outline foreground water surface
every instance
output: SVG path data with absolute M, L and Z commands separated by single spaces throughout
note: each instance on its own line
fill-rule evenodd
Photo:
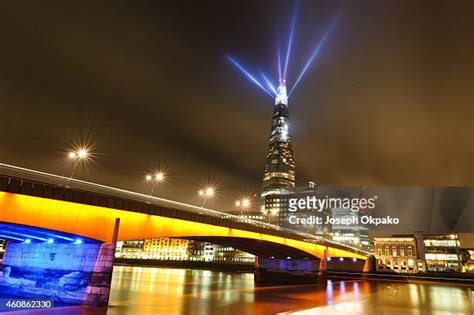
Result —
M 394 281 L 330 279 L 326 288 L 309 285 L 301 286 L 281 286 L 255 287 L 253 274 L 202 270 L 125 266 L 115 266 L 109 307 L 100 309 L 77 306 L 61 307 L 50 310 L 34 311 L 39 314 L 164 314 L 168 315 L 181 314 L 210 314 L 214 315 L 236 314 L 240 315 L 253 314 L 267 314 L 288 313 L 301 315 L 316 314 L 474 314 L 473 306 L 474 300 L 473 287 L 462 285 L 455 286 L 443 284 L 421 283 L 407 283 Z M 14 314 L 31 313 L 31 312 L 19 311 Z

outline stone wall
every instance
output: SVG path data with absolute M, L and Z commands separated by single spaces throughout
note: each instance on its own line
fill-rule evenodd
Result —
M 59 302 L 73 304 L 87 304 L 96 306 L 107 305 L 110 287 L 113 264 L 113 259 L 115 247 L 110 243 L 104 244 L 42 243 L 19 243 L 9 242 L 6 249 L 0 274 L 0 293 L 7 295 L 28 298 L 44 298 Z

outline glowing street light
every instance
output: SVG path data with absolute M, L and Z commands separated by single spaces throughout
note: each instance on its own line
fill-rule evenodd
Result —
M 215 189 L 213 187 L 209 186 L 210 187 L 206 187 L 198 191 L 199 196 L 203 197 L 203 202 L 202 207 L 204 207 L 207 199 L 214 197 L 216 192 L 215 193 Z
M 214 196 L 215 191 L 214 190 L 212 187 L 208 187 L 205 192 L 206 196 L 210 197 Z
M 67 156 L 68 156 L 68 158 L 74 162 L 73 167 L 73 169 L 68 181 L 68 186 L 70 186 L 71 182 L 76 171 L 79 165 L 79 162 L 88 160 L 90 154 L 86 148 L 79 148 L 81 149 L 74 150 L 69 152 Z
M 157 172 L 159 173 L 155 174 L 155 180 L 159 182 L 159 181 L 163 181 L 165 177 L 163 173 L 161 172 Z
M 235 203 L 236 207 L 240 208 L 242 210 L 240 211 L 242 215 L 242 213 L 244 209 L 249 209 L 247 208 L 251 207 L 251 200 L 248 198 L 244 198 L 240 200 L 237 200 Z
M 82 160 L 88 158 L 89 154 L 88 150 L 84 148 L 82 148 L 76 151 L 72 151 L 68 153 L 68 157 L 71 159 L 76 160 Z
M 83 159 L 87 157 L 88 155 L 88 153 L 86 149 L 80 149 L 77 153 L 78 158 Z
M 149 197 L 150 195 L 150 201 L 153 194 L 154 189 L 156 184 L 165 180 L 165 176 L 164 172 L 160 172 L 162 171 L 158 172 L 153 175 L 149 174 L 145 176 L 145 179 L 147 182 L 151 182 L 151 187 Z

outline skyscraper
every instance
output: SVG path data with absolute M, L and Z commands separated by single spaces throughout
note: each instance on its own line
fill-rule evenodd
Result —
M 288 192 L 288 189 L 295 186 L 295 164 L 291 139 L 289 132 L 288 100 L 285 81 L 281 79 L 276 95 L 272 121 L 271 131 L 265 168 L 263 182 L 262 196 L 278 194 Z
M 291 189 L 295 186 L 295 163 L 293 155 L 293 149 L 289 129 L 290 128 L 288 110 L 288 100 L 286 88 L 286 82 L 281 79 L 276 95 L 272 121 L 271 131 L 263 180 L 262 195 L 265 200 L 265 211 L 268 216 L 278 216 L 280 205 L 277 196 L 289 193 Z

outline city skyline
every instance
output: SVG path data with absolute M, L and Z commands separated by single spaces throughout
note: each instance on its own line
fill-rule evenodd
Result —
M 474 118 L 473 1 L 272 0 L 130 0 L 110 1 L 8 0 L 1 3 L 0 36 L 3 41 L 0 60 L 0 311 L 101 314 L 263 314 L 356 313 L 365 314 L 472 313 L 474 280 L 474 147 L 470 144 Z
M 118 5 L 113 14 L 97 3 L 91 16 L 82 15 L 88 5 L 74 4 L 74 10 L 59 6 L 22 10 L 21 5 L 5 5 L 4 11 L 9 13 L 2 31 L 10 44 L 0 55 L 5 80 L 2 104 L 11 104 L 2 122 L 4 130 L 0 137 L 2 162 L 68 175 L 71 169 L 65 154 L 75 143 L 89 141 L 94 144 L 95 162 L 88 173 L 78 168 L 78 178 L 144 192 L 149 191 L 143 177 L 155 167 L 168 167 L 170 176 L 166 185 L 161 185 L 155 193 L 160 196 L 199 204 L 198 189 L 209 182 L 219 184 L 222 199 L 216 198 L 214 206 L 221 209 L 232 205 L 241 190 L 259 194 L 272 103 L 258 91 L 249 87 L 229 69 L 225 54 L 229 50 L 252 60 L 256 49 L 255 59 L 273 61 L 274 18 L 283 16 L 285 21 L 290 21 L 294 2 L 282 2 L 274 6 L 243 3 L 238 16 L 231 12 L 241 5 L 203 6 L 191 11 L 181 4 L 167 4 L 159 13 L 151 2 L 132 6 L 138 18 L 130 18 L 126 7 Z M 443 36 L 447 41 L 462 38 L 465 34 L 459 26 L 469 23 L 457 9 L 435 6 L 428 10 L 423 26 L 409 12 L 424 9 L 417 3 L 399 5 L 394 13 L 389 5 L 377 4 L 368 11 L 363 3 L 337 5 L 300 2 L 302 32 L 294 40 L 300 45 L 314 46 L 314 39 L 321 37 L 335 13 L 341 11 L 340 21 L 327 41 L 319 59 L 294 96 L 291 107 L 293 127 L 292 133 L 298 165 L 298 185 L 313 180 L 322 185 L 471 185 L 471 152 L 462 146 L 461 134 L 469 134 L 472 128 L 467 119 L 472 114 L 462 100 L 470 95 L 461 76 L 470 75 L 470 67 L 452 77 L 445 89 L 447 96 L 459 90 L 466 97 L 452 101 L 447 109 L 423 95 L 413 95 L 403 81 L 408 80 L 420 88 L 433 81 L 439 83 L 448 70 L 457 67 L 472 48 L 470 42 L 462 42 L 464 50 L 457 59 L 437 63 L 448 51 L 427 49 L 439 45 Z M 405 65 L 388 73 L 375 66 L 362 70 L 365 59 L 360 56 L 370 50 L 377 65 L 387 58 Z M 376 95 L 366 96 L 368 89 L 393 96 L 396 100 L 388 100 L 381 114 Z M 390 31 L 383 40 L 373 36 L 378 31 L 370 27 L 375 21 Z M 209 17 L 209 22 L 199 24 L 196 31 L 188 32 L 199 14 Z M 439 72 L 419 72 L 428 63 L 438 64 Z M 177 52 L 182 64 L 168 66 L 169 56 Z M 446 28 L 442 33 L 436 24 L 442 9 Z M 422 155 L 425 167 L 418 167 L 412 161 Z M 432 120 L 440 120 L 443 128 L 430 129 Z M 410 79 L 410 64 L 420 78 Z M 249 23 L 234 25 L 228 22 L 243 19 Z M 120 22 L 130 19 L 127 29 L 121 29 Z M 173 38 L 173 34 L 183 35 L 187 43 Z M 87 32 L 88 23 L 97 30 L 93 35 Z M 418 55 L 429 51 L 428 56 L 421 62 Z M 438 165 L 452 165 L 449 173 Z M 410 27 L 414 30 L 409 37 L 403 32 Z M 441 149 L 439 155 L 428 154 L 435 149 Z M 63 23 L 64 29 L 52 28 L 58 23 Z M 21 35 L 11 39 L 11 31 Z M 211 112 L 213 121 L 204 119 Z M 236 126 L 241 134 L 235 138 L 235 130 Z M 424 28 L 433 27 L 433 34 Z M 423 102 L 413 102 L 419 97 Z

